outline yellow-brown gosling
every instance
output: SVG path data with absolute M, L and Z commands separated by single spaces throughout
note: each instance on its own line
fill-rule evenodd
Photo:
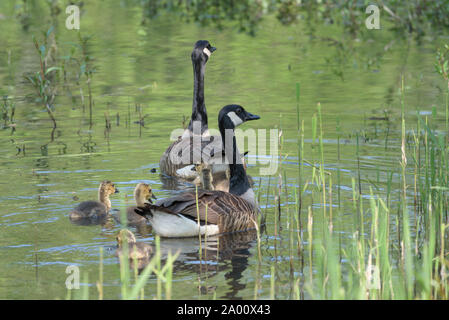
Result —
M 135 188 L 134 193 L 134 198 L 137 206 L 131 206 L 126 209 L 127 214 L 127 218 L 128 222 L 134 224 L 145 223 L 147 219 L 135 213 L 135 209 L 139 206 L 143 206 L 147 201 L 152 203 L 152 199 L 157 199 L 153 193 L 151 188 L 148 184 L 144 183 L 138 183 Z
M 128 259 L 133 260 L 138 260 L 149 259 L 153 253 L 153 249 L 151 245 L 141 242 L 137 242 L 134 234 L 130 230 L 126 229 L 121 229 L 116 238 L 118 246 L 115 256 L 121 257 L 124 253 L 123 245 L 126 241 L 128 245 Z
M 195 165 L 195 170 L 199 176 L 192 183 L 199 185 L 202 189 L 207 190 L 215 190 L 229 192 L 229 185 L 230 173 L 229 169 L 222 171 L 218 172 L 214 174 L 212 166 L 203 162 Z M 251 176 L 247 175 L 247 177 L 251 187 L 255 184 Z M 241 161 L 246 172 L 247 167 L 245 161 Z M 244 156 L 242 155 L 241 159 L 244 160 Z
M 82 202 L 69 213 L 69 217 L 71 220 L 88 219 L 97 219 L 104 216 L 108 215 L 111 208 L 111 202 L 109 196 L 115 193 L 120 192 L 118 190 L 112 182 L 106 180 L 101 183 L 99 187 L 98 194 L 98 201 L 91 200 Z

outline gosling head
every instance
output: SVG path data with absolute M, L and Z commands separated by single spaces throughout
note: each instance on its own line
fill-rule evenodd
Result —
M 106 196 L 108 196 L 115 193 L 118 193 L 119 191 L 115 184 L 108 180 L 106 180 L 101 183 L 99 188 L 100 194 L 102 194 Z
M 125 240 L 128 244 L 131 244 L 136 243 L 136 239 L 134 234 L 129 230 L 127 229 L 123 229 L 117 234 L 116 238 L 118 246 L 121 247 Z
M 211 45 L 208 40 L 200 40 L 195 43 L 195 45 L 191 55 L 192 61 L 197 62 L 206 63 L 210 57 L 212 53 L 217 49 Z
M 134 196 L 137 203 L 142 203 L 143 206 L 143 202 L 147 201 L 151 203 L 152 203 L 152 199 L 157 199 L 155 195 L 153 193 L 151 188 L 149 184 L 143 183 L 138 183 L 134 191 Z
M 234 105 L 228 105 L 224 107 L 220 110 L 218 120 L 220 125 L 221 123 L 225 129 L 232 129 L 247 121 L 256 120 L 261 118 L 257 115 L 254 115 L 246 111 L 242 106 L 233 104 Z

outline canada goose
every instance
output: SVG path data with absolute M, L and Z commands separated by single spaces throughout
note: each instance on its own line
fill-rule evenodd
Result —
M 137 242 L 134 234 L 130 230 L 126 229 L 121 229 L 116 238 L 118 246 L 115 255 L 119 257 L 123 255 L 125 251 L 123 247 L 123 243 L 126 242 L 128 246 L 127 252 L 128 258 L 132 260 L 135 259 L 139 260 L 144 259 L 148 259 L 152 255 L 153 251 L 152 246 L 142 242 Z
M 192 112 L 191 118 L 188 126 L 185 130 L 182 136 L 179 137 L 178 140 L 172 143 L 163 154 L 160 159 L 160 169 L 162 173 L 171 176 L 177 176 L 176 171 L 187 165 L 184 163 L 176 164 L 170 156 L 172 149 L 182 146 L 179 143 L 185 143 L 190 146 L 190 138 L 194 133 L 194 122 L 201 125 L 200 131 L 202 136 L 209 136 L 207 112 L 204 100 L 204 79 L 206 63 L 207 63 L 211 55 L 216 49 L 210 45 L 209 41 L 205 40 L 198 40 L 195 44 L 191 57 L 193 67 L 194 81 Z
M 140 215 L 136 214 L 135 209 L 139 206 L 143 206 L 146 201 L 152 202 L 151 198 L 156 199 L 153 193 L 151 188 L 148 184 L 144 183 L 138 183 L 134 190 L 134 198 L 137 206 L 131 206 L 126 209 L 127 215 L 127 221 L 132 224 L 138 224 L 146 221 L 146 219 Z
M 118 190 L 112 182 L 106 180 L 101 183 L 99 187 L 98 193 L 98 197 L 99 201 L 86 201 L 82 202 L 69 213 L 69 217 L 71 220 L 86 219 L 97 219 L 104 216 L 108 215 L 111 208 L 111 202 L 109 198 L 110 195 L 119 192 Z
M 222 108 L 219 114 L 218 121 L 223 144 L 228 150 L 231 146 L 229 140 L 232 136 L 232 151 L 225 154 L 229 162 L 230 178 L 229 192 L 200 190 L 184 192 L 176 196 L 161 200 L 155 204 L 146 204 L 136 209 L 136 213 L 145 216 L 150 222 L 155 232 L 164 237 L 187 237 L 200 235 L 210 235 L 249 229 L 253 228 L 259 210 L 258 205 L 242 164 L 237 162 L 239 155 L 237 151 L 234 131 L 235 127 L 247 121 L 259 119 L 259 116 L 251 114 L 238 105 L 229 105 Z

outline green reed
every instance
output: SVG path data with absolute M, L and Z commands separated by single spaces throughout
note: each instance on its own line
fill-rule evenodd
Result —
M 54 132 L 57 126 L 56 120 L 53 112 L 55 98 L 57 89 L 56 88 L 54 71 L 61 69 L 55 66 L 49 66 L 49 61 L 52 56 L 52 48 L 48 45 L 48 40 L 53 31 L 53 26 L 48 31 L 43 33 L 43 40 L 41 44 L 33 35 L 33 40 L 34 46 L 38 55 L 40 67 L 38 71 L 23 75 L 25 78 L 34 88 L 37 96 L 45 108 L 53 124 L 53 129 L 51 137 L 53 141 L 54 136 Z
M 448 196 L 449 192 L 447 130 L 441 134 L 437 129 L 437 117 L 432 117 L 433 127 L 428 119 L 417 114 L 417 128 L 407 135 L 406 109 L 404 84 L 401 80 L 401 143 L 397 153 L 399 160 L 393 170 L 385 172 L 385 195 L 376 195 L 373 190 L 379 191 L 380 175 L 378 167 L 375 183 L 367 179 L 370 184 L 364 187 L 370 191 L 362 196 L 362 178 L 360 172 L 360 156 L 363 145 L 357 132 L 355 144 L 356 169 L 352 178 L 352 207 L 338 201 L 340 210 L 332 212 L 333 172 L 327 175 L 324 166 L 323 123 L 326 117 L 318 103 L 317 113 L 312 116 L 312 148 L 316 149 L 320 165 L 311 168 L 311 180 L 314 184 L 310 190 L 310 202 L 317 204 L 313 199 L 319 199 L 319 207 L 323 210 L 314 210 L 314 206 L 308 206 L 306 238 L 297 237 L 298 254 L 305 254 L 308 273 L 304 274 L 306 291 L 312 299 L 447 299 L 449 290 L 448 273 Z M 339 236 L 335 234 L 335 229 L 342 210 L 353 213 L 353 233 L 345 247 L 338 245 Z M 292 284 L 295 298 L 300 297 L 300 277 Z M 299 206 L 299 196 L 305 196 L 300 187 L 295 192 L 296 210 Z M 335 188 L 340 189 L 340 170 L 336 170 L 337 184 Z M 398 203 L 394 194 L 398 181 L 400 185 Z M 304 240 L 308 242 L 304 252 L 299 250 Z M 304 150 L 299 141 L 298 150 Z M 401 179 L 395 181 L 396 172 Z M 338 164 L 340 162 L 338 142 Z

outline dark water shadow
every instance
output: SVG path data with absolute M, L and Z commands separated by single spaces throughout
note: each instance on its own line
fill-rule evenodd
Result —
M 77 218 L 75 219 L 69 216 L 69 219 L 72 224 L 80 226 L 84 226 L 101 225 L 101 226 L 109 228 L 111 225 L 111 215 L 101 215 L 99 216 L 83 218 Z
M 180 239 L 161 239 L 160 245 L 163 257 L 170 251 L 173 253 L 179 250 L 180 254 L 174 265 L 176 272 L 183 271 L 195 272 L 200 280 L 207 280 L 224 271 L 226 281 L 230 289 L 223 298 L 230 299 L 242 299 L 238 296 L 238 292 L 246 288 L 246 283 L 242 281 L 244 272 L 248 267 L 251 254 L 251 248 L 257 244 L 257 233 L 255 229 L 250 231 L 238 232 L 209 237 L 207 239 L 203 238 L 201 242 L 201 249 L 198 238 Z M 214 289 L 201 284 L 198 289 L 204 294 L 214 290 Z
M 167 176 L 163 174 L 160 174 L 160 180 L 162 183 L 162 189 L 169 190 L 186 190 L 195 189 L 195 185 L 192 183 L 186 182 L 185 180 L 174 178 L 176 177 Z

